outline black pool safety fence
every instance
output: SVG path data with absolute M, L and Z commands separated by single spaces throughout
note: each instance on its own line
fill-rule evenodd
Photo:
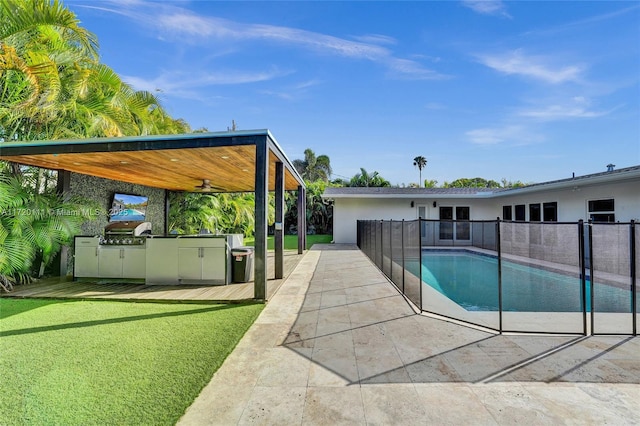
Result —
M 478 326 L 498 332 L 596 335 L 601 334 L 636 335 L 640 324 L 638 300 L 637 272 L 640 268 L 640 227 L 633 221 L 627 223 L 565 222 L 461 221 L 420 219 L 409 221 L 361 220 L 357 222 L 357 245 L 384 274 L 420 311 Z

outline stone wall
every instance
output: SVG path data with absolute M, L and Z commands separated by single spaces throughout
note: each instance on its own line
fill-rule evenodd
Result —
M 70 180 L 70 190 L 71 194 L 94 200 L 104 209 L 104 213 L 100 216 L 98 220 L 86 223 L 82 226 L 82 235 L 102 235 L 108 222 L 108 218 L 107 213 L 111 206 L 113 194 L 117 192 L 121 193 L 139 195 L 148 197 L 148 205 L 146 211 L 146 221 L 151 222 L 153 234 L 164 234 L 164 197 L 165 192 L 163 189 L 153 188 L 135 184 L 110 180 L 82 174 L 72 173 Z
M 148 205 L 146 211 L 146 221 L 151 222 L 153 234 L 164 234 L 164 203 L 165 191 L 161 189 L 123 182 L 110 180 L 82 174 L 70 173 L 70 194 L 96 201 L 104 211 L 97 220 L 88 222 L 82 225 L 81 235 L 89 236 L 102 235 L 108 223 L 107 213 L 111 207 L 112 198 L 114 193 L 121 193 L 148 196 Z M 73 275 L 73 246 L 67 251 L 67 275 Z

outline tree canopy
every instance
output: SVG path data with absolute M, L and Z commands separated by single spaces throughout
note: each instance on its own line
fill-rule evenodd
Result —
M 390 182 L 385 179 L 376 171 L 372 173 L 367 172 L 367 170 L 363 168 L 360 168 L 360 172 L 353 176 L 350 181 L 348 186 L 355 187 L 389 187 L 391 186 Z
M 329 157 L 325 155 L 316 156 L 313 150 L 307 148 L 304 152 L 304 159 L 297 159 L 293 160 L 293 165 L 304 180 L 311 182 L 321 180 L 325 182 L 329 181 L 332 171 Z
M 503 186 L 500 183 L 493 180 L 487 180 L 483 178 L 477 177 L 475 178 L 463 178 L 457 179 L 450 183 L 446 182 L 443 185 L 444 188 L 499 188 Z
M 413 159 L 413 165 L 419 169 L 419 182 L 423 182 L 422 181 L 421 173 L 424 167 L 426 167 L 427 161 L 427 159 L 423 156 L 418 156 Z
M 175 120 L 169 117 L 153 94 L 145 91 L 136 91 L 107 66 L 99 62 L 97 36 L 82 27 L 77 17 L 57 0 L 0 0 L 0 140 L 51 140 L 69 138 L 180 133 L 190 130 L 185 120 Z

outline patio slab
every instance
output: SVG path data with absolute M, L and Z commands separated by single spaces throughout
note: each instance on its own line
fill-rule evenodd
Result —
M 538 424 L 640 424 L 640 338 L 625 336 L 546 336 L 493 334 L 416 313 L 399 292 L 356 247 L 349 245 L 317 245 L 309 251 L 267 305 L 258 319 L 179 422 L 183 425 L 218 424 L 299 424 L 303 425 L 448 424 L 510 425 L 515 423 Z

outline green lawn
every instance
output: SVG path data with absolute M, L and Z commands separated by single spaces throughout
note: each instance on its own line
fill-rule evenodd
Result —
M 263 308 L 263 304 L 170 304 L 97 301 L 56 301 L 0 299 L 0 373 L 3 393 L 0 402 L 0 423 L 4 425 L 50 424 L 72 425 L 174 425 L 229 354 Z
M 314 243 L 330 243 L 333 239 L 333 235 L 307 235 L 307 249 L 311 247 Z M 294 250 L 298 248 L 297 235 L 284 235 L 284 248 L 288 250 Z M 253 246 L 255 239 L 252 237 L 246 237 L 244 240 L 244 244 L 248 246 Z M 270 250 L 274 249 L 274 243 L 273 236 L 268 236 L 268 242 L 267 240 L 268 249 Z

